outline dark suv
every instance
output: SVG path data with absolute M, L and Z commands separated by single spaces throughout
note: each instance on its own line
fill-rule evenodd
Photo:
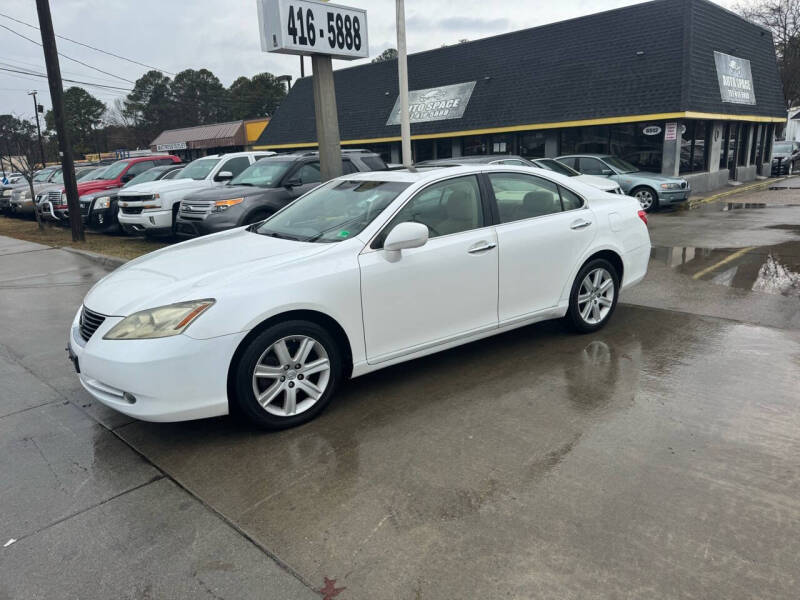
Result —
M 318 152 L 305 151 L 268 157 L 257 161 L 224 186 L 200 191 L 186 196 L 181 202 L 176 224 L 177 234 L 192 236 L 208 234 L 258 222 L 265 219 L 319 184 L 321 180 Z M 387 166 L 378 154 L 363 150 L 344 150 L 342 161 L 343 174 L 367 171 L 386 170 Z

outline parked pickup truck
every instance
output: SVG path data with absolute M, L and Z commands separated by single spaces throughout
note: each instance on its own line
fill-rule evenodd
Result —
M 198 191 L 187 195 L 181 203 L 177 221 L 177 234 L 193 236 L 216 232 L 262 221 L 308 191 L 319 185 L 321 179 L 319 153 L 309 150 L 261 159 L 235 178 L 227 185 L 217 188 Z M 343 150 L 342 166 L 344 174 L 387 169 L 386 165 L 378 154 L 361 150 Z
M 118 219 L 124 230 L 129 233 L 139 233 L 147 235 L 172 235 L 175 231 L 177 216 L 181 200 L 188 194 L 204 189 L 221 186 L 232 180 L 257 160 L 276 153 L 274 152 L 242 152 L 207 156 L 195 160 L 187 165 L 176 179 L 168 181 L 155 181 L 149 184 L 138 185 L 136 190 L 121 190 L 118 196 L 119 211 Z

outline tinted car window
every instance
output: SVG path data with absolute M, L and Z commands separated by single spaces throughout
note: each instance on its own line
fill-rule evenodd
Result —
M 563 210 L 567 211 L 577 209 L 583 206 L 583 200 L 576 194 L 560 186 L 559 187 Z
M 301 185 L 320 182 L 321 181 L 320 166 L 318 162 L 314 162 L 303 165 L 298 170 L 292 178 L 300 180 Z
M 497 204 L 501 223 L 505 223 L 542 216 L 562 211 L 560 195 L 556 184 L 541 178 L 519 173 L 494 173 L 489 175 Z
M 154 161 L 143 161 L 134 164 L 130 167 L 126 173 L 126 177 L 130 177 L 135 176 L 148 170 L 155 166 Z
M 433 238 L 439 236 L 462 232 L 482 227 L 484 223 L 479 187 L 476 176 L 469 176 L 451 179 L 431 185 L 420 192 L 406 204 L 383 231 L 380 241 L 380 245 L 394 226 L 402 222 L 416 222 L 424 224 L 429 227 L 429 237 Z
M 166 159 L 158 159 L 156 162 L 157 165 L 164 166 L 174 164 L 172 160 L 168 159 L 164 158 Z
M 578 158 L 572 157 L 565 157 L 557 159 L 559 160 L 557 161 L 565 164 L 571 168 L 576 169 L 577 159 Z
M 359 171 L 351 161 L 347 159 L 343 159 L 342 164 L 342 170 L 343 174 L 349 174 Z
M 371 156 L 365 156 L 360 159 L 372 170 L 387 170 L 387 166 L 385 162 L 379 157 Z
M 183 170 L 179 168 L 180 169 L 175 169 L 167 173 L 162 179 L 167 179 L 167 180 L 176 178 L 180 173 Z
M 235 178 L 238 175 L 251 165 L 248 157 L 236 157 L 225 162 L 221 167 L 220 172 L 225 171 L 231 172 Z
M 581 157 L 578 170 L 582 173 L 592 175 L 596 175 L 603 176 L 603 170 L 610 170 L 601 161 L 595 158 L 587 157 Z

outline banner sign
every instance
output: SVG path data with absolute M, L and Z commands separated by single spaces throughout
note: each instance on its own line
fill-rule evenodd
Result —
M 178 143 L 162 144 L 158 144 L 155 149 L 160 152 L 163 151 L 184 150 L 187 149 L 187 142 L 176 142 Z
M 714 56 L 722 101 L 731 103 L 755 105 L 756 101 L 754 92 L 750 61 L 715 51 Z
M 411 123 L 417 123 L 462 118 L 476 83 L 476 81 L 420 90 L 409 91 L 409 114 Z M 386 125 L 400 125 L 400 101 L 398 97 L 387 121 Z
M 321 54 L 340 59 L 351 60 L 369 57 L 366 10 L 339 5 L 316 0 L 257 0 L 260 37 L 262 51 L 301 55 Z

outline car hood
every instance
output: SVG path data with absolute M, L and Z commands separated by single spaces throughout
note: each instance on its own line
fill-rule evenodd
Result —
M 273 190 L 275 188 L 269 188 L 250 186 L 238 186 L 227 185 L 219 187 L 215 187 L 211 189 L 205 189 L 194 192 L 186 196 L 185 200 L 190 201 L 213 201 L 239 197 L 246 197 L 263 195 L 266 192 Z
M 773 152 L 773 160 L 778 158 L 782 158 L 783 159 L 787 158 L 792 155 L 790 153 L 782 152 Z
M 214 184 L 213 180 L 175 179 L 177 180 L 162 180 L 143 183 L 125 189 L 120 195 L 124 196 L 128 193 L 139 194 L 157 193 L 162 194 L 193 189 L 201 189 Z
M 603 177 L 583 174 L 574 177 L 575 180 L 596 188 L 606 191 L 613 190 L 619 187 L 619 185 L 616 181 Z
M 89 202 L 93 200 L 98 197 L 103 196 L 112 195 L 117 193 L 123 188 L 117 187 L 108 189 L 100 190 L 79 196 L 82 202 Z
M 87 294 L 83 303 L 92 310 L 105 315 L 126 316 L 137 311 L 182 301 L 213 297 L 220 290 L 243 280 L 252 280 L 256 271 L 260 274 L 287 264 L 304 260 L 331 249 L 336 244 L 320 244 L 288 241 L 253 233 L 240 228 L 166 247 L 129 262 L 99 281 Z
M 93 180 L 78 183 L 77 188 L 79 197 L 92 192 L 110 189 L 118 186 L 117 180 Z
M 668 176 L 657 173 L 641 171 L 639 171 L 632 173 L 627 173 L 620 176 L 624 178 L 635 179 L 645 179 L 653 181 L 666 182 L 675 182 L 679 183 L 685 181 L 683 178 L 671 176 Z

